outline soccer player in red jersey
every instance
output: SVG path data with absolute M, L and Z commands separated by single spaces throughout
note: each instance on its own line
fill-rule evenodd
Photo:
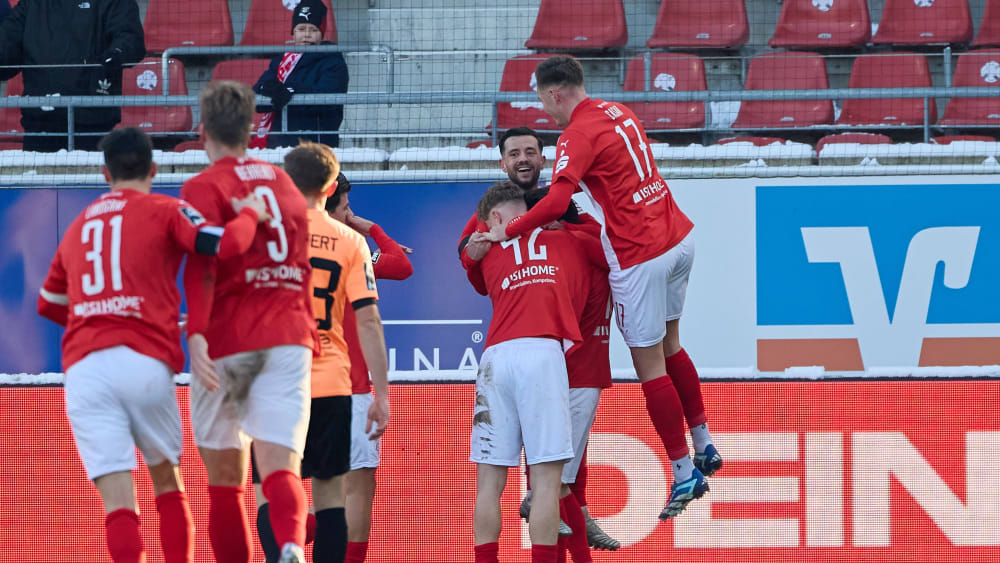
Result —
M 476 563 L 496 562 L 501 524 L 499 500 L 506 483 L 507 467 L 519 465 L 522 445 L 532 474 L 533 498 L 529 522 L 533 562 L 556 561 L 559 515 L 560 479 L 564 463 L 573 457 L 568 386 L 564 348 L 582 341 L 576 312 L 583 306 L 573 297 L 586 295 L 588 280 L 575 274 L 579 263 L 587 260 L 579 243 L 568 232 L 537 229 L 526 236 L 493 246 L 475 269 L 482 277 L 472 281 L 479 291 L 489 293 L 494 309 L 477 380 L 470 460 L 477 463 L 477 492 L 474 516 Z M 499 182 L 486 192 L 479 204 L 479 217 L 490 225 L 505 224 L 526 211 L 522 190 L 511 182 Z M 476 233 L 473 239 L 487 236 L 483 233 Z
M 254 95 L 248 87 L 235 82 L 223 81 L 209 83 L 200 94 L 201 119 L 206 151 L 212 165 L 182 186 L 182 193 L 212 221 L 223 222 L 232 212 L 219 204 L 231 197 L 254 193 L 266 201 L 272 220 L 258 230 L 248 253 L 225 260 L 191 259 L 185 269 L 184 280 L 189 309 L 188 340 L 193 378 L 191 386 L 191 416 L 195 439 L 208 474 L 210 504 L 209 533 L 215 559 L 220 563 L 248 563 L 251 543 L 242 499 L 251 439 L 268 504 L 271 525 L 281 550 L 281 563 L 301 563 L 303 559 L 308 504 L 299 474 L 309 419 L 311 362 L 317 343 L 316 323 L 312 314 L 306 200 L 285 172 L 276 166 L 245 156 L 254 108 Z
M 561 216 L 576 189 L 582 190 L 593 203 L 602 226 L 601 238 L 610 269 L 609 278 L 618 321 L 646 398 L 647 411 L 670 459 L 674 477 L 670 499 L 659 518 L 672 518 L 709 489 L 706 477 L 721 468 L 722 460 L 709 435 L 697 371 L 679 342 L 679 323 L 694 251 L 691 222 L 678 208 L 657 169 L 645 133 L 634 113 L 622 104 L 587 98 L 581 65 L 570 56 L 553 56 L 540 63 L 536 70 L 539 97 L 545 109 L 565 131 L 559 137 L 550 194 L 521 219 L 505 227 L 495 226 L 489 239 L 499 241 L 524 234 Z M 690 459 L 683 429 L 686 417 L 695 447 L 694 462 Z
M 182 200 L 150 193 L 156 171 L 150 138 L 134 127 L 115 130 L 100 141 L 105 160 L 104 175 L 112 188 L 82 211 L 65 232 L 39 295 L 38 313 L 66 327 L 63 343 L 66 406 L 77 447 L 86 470 L 101 495 L 106 513 L 105 523 L 108 548 L 114 563 L 137 563 L 145 560 L 132 473 L 136 467 L 135 446 L 139 446 L 149 470 L 156 497 L 161 542 L 166 563 L 191 563 L 193 554 L 193 532 L 191 516 L 178 465 L 182 447 L 181 425 L 172 375 L 184 367 L 178 322 L 179 292 L 174 281 L 186 252 L 230 257 L 250 248 L 258 220 L 269 220 L 264 203 L 252 195 L 231 202 L 233 219 L 223 228 L 209 225 L 198 211 Z
M 376 485 L 375 474 L 380 461 L 380 438 L 366 430 L 366 419 L 375 407 L 368 367 L 360 342 L 353 307 L 344 306 L 344 336 L 350 357 L 352 388 L 352 403 L 350 469 L 344 479 L 344 503 L 347 521 L 347 547 L 345 563 L 363 563 L 366 558 L 371 527 L 372 511 Z M 336 192 L 326 201 L 326 209 L 331 217 L 351 227 L 364 236 L 373 238 L 378 248 L 372 256 L 375 279 L 404 280 L 412 275 L 414 269 L 407 256 L 412 250 L 397 243 L 376 224 L 353 213 L 349 200 L 351 185 L 342 172 L 338 177 Z

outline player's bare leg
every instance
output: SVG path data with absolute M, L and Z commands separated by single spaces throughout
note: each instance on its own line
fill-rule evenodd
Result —
M 168 460 L 160 464 L 147 466 L 153 484 L 157 511 L 159 515 L 159 532 L 165 563 L 190 563 L 193 559 L 193 543 L 194 533 L 192 517 L 178 466 L 174 465 Z
M 371 527 L 373 503 L 376 489 L 375 468 L 362 468 L 355 470 L 349 471 L 344 478 L 345 501 L 345 510 L 347 522 L 347 529 L 348 553 L 344 563 L 359 563 L 365 560 Z
M 94 481 L 104 503 L 106 516 L 105 522 L 107 545 L 114 563 L 138 563 L 145 560 L 144 548 L 140 532 L 140 526 L 133 479 L 130 471 L 120 471 L 97 477 Z
M 209 535 L 215 560 L 219 563 L 248 563 L 252 551 L 243 500 L 245 482 L 249 461 L 249 449 L 230 449 L 218 450 L 199 447 L 199 452 L 207 472 L 210 504 L 209 511 Z
M 304 549 L 308 504 L 300 476 L 301 456 L 295 451 L 282 445 L 264 441 L 254 441 L 254 452 L 262 480 L 262 490 L 268 501 L 271 526 L 278 544 L 282 546 L 280 563 L 305 563 Z
M 679 330 L 680 318 L 666 322 L 666 336 L 664 340 L 664 351 L 666 368 L 677 391 L 681 401 L 695 450 L 694 465 L 707 477 L 712 475 L 721 468 L 723 461 L 712 440 L 707 423 L 707 417 L 701 392 L 697 370 L 687 353 L 680 345 Z
M 682 404 L 676 388 L 666 372 L 663 341 L 651 346 L 630 348 L 633 361 L 645 397 L 647 412 L 665 448 L 671 463 L 674 479 L 668 504 L 660 514 L 661 519 L 669 519 L 680 513 L 691 500 L 701 497 L 708 489 L 708 485 L 700 471 L 695 467 L 689 455 L 684 429 L 684 417 Z
M 316 532 L 312 555 L 314 563 L 344 562 L 346 553 L 348 528 L 345 517 L 344 476 L 340 475 L 325 480 L 315 478 L 311 478 L 312 486 L 313 504 L 316 520 Z
M 564 461 L 538 463 L 531 465 L 533 494 L 529 523 L 529 534 L 532 544 L 533 560 L 543 561 L 547 560 L 556 561 L 559 523 L 560 519 L 559 508 L 559 502 L 562 490 L 561 477 Z
M 501 527 L 500 498 L 506 485 L 508 470 L 507 466 L 501 466 L 479 463 L 477 467 L 476 495 L 474 507 L 473 528 L 476 563 L 496 563 L 498 559 L 498 543 Z

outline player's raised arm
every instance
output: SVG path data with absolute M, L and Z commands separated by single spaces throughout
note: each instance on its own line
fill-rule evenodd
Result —
M 69 302 L 67 293 L 68 287 L 65 270 L 61 258 L 61 253 L 57 251 L 45 280 L 39 292 L 37 306 L 38 314 L 62 326 L 66 326 L 68 317 L 68 306 Z
M 348 207 L 346 211 L 345 223 L 364 236 L 373 238 L 378 248 L 377 252 L 372 258 L 374 272 L 376 279 L 405 280 L 413 274 L 413 268 L 407 254 L 412 253 L 411 249 L 405 248 L 390 237 L 385 232 L 380 226 L 369 220 L 358 216 Z

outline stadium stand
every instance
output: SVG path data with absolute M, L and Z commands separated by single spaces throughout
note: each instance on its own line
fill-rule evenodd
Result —
M 243 46 L 252 45 L 275 45 L 292 44 L 291 29 L 291 11 L 295 5 L 290 8 L 286 7 L 282 0 L 253 0 L 250 6 L 245 27 L 239 45 Z M 337 43 L 338 37 L 334 13 L 329 0 L 322 0 L 327 8 L 327 24 L 324 39 L 333 43 Z
M 192 115 L 191 108 L 187 106 L 123 106 L 121 126 L 133 126 L 150 133 L 190 132 L 192 128 Z M 147 58 L 134 67 L 125 69 L 123 76 L 123 95 L 129 96 L 142 95 L 161 95 L 162 71 L 161 58 Z M 168 66 L 170 85 L 170 95 L 187 95 L 188 91 L 183 64 L 177 60 L 169 59 Z
M 971 87 L 996 86 L 1000 78 L 1000 50 L 972 51 L 958 56 L 953 81 L 954 87 Z M 940 124 L 949 126 L 962 125 L 989 125 L 1000 126 L 1000 99 L 992 98 L 951 98 L 946 106 Z
M 857 57 L 854 62 L 848 84 L 849 88 L 890 88 L 931 87 L 932 83 L 926 57 L 919 54 L 903 52 L 889 54 L 867 55 Z M 841 113 L 836 123 L 842 125 L 919 125 L 924 123 L 924 101 L 919 98 L 880 98 L 876 99 L 852 99 L 844 100 Z M 937 118 L 936 102 L 932 97 L 928 102 L 929 119 L 932 124 Z
M 527 126 L 537 130 L 555 130 L 559 129 L 552 118 L 543 110 L 541 102 L 522 102 L 518 103 L 504 103 L 498 104 L 497 115 L 497 126 L 501 131 L 520 126 Z M 530 92 L 535 90 L 537 86 L 534 71 L 538 64 L 550 55 L 522 55 L 509 60 L 504 65 L 499 92 Z
M 234 41 L 233 25 L 228 0 L 149 0 L 144 23 L 145 44 L 148 53 L 159 53 L 170 47 L 179 46 L 232 46 Z
M 871 40 L 871 26 L 868 6 L 866 0 L 785 0 L 782 5 L 778 23 L 768 44 L 773 47 L 821 49 L 826 48 L 851 48 L 862 47 Z
M 818 89 L 828 89 L 829 85 L 825 63 L 822 57 L 814 53 L 798 52 L 766 53 L 751 60 L 747 73 L 745 90 Z M 834 116 L 832 100 L 775 100 L 771 101 L 742 101 L 736 121 L 732 125 L 732 129 L 778 128 L 800 127 L 832 123 Z
M 204 150 L 204 141 L 200 140 L 194 140 L 184 141 L 174 146 L 173 151 L 176 152 L 184 152 L 192 150 Z
M 233 60 L 222 61 L 215 66 L 212 73 L 211 80 L 234 80 L 245 84 L 252 87 L 260 76 L 268 67 L 270 63 L 270 59 L 239 59 Z
M 850 132 L 846 133 L 842 133 L 827 135 L 819 139 L 816 145 L 816 150 L 817 154 L 821 153 L 825 145 L 834 144 L 852 143 L 857 144 L 892 144 L 892 140 L 889 136 L 882 134 L 859 132 Z
M 526 47 L 533 49 L 589 50 L 619 47 L 626 45 L 628 35 L 623 0 L 590 0 L 584 3 L 561 0 L 542 0 L 531 36 L 525 43 Z
M 729 137 L 718 139 L 716 142 L 717 145 L 724 145 L 734 143 L 749 143 L 758 147 L 767 146 L 775 144 L 785 145 L 787 141 L 785 138 L 761 136 L 738 136 L 736 137 Z
M 982 17 L 979 23 L 979 28 L 972 45 L 976 47 L 995 46 L 1000 46 L 1000 0 L 986 0 L 985 6 Z
M 704 63 L 701 58 L 693 55 L 674 53 L 653 53 L 650 62 L 650 86 L 651 90 L 674 91 L 703 91 L 707 89 Z M 640 102 L 627 104 L 639 118 L 645 130 L 701 128 L 705 126 L 705 103 L 691 101 L 689 102 Z M 645 87 L 645 59 L 640 55 L 632 58 L 628 66 L 623 91 L 643 91 Z
M 997 142 L 995 137 L 983 135 L 948 135 L 930 138 L 931 144 L 946 145 L 956 142 Z
M 16 107 L 0 108 L 0 131 L 6 134 L 14 133 L 15 135 L 9 136 L 5 135 L 0 137 L 0 150 L 22 149 L 22 140 L 23 128 L 20 121 L 21 117 L 20 109 Z M 21 75 L 19 74 L 6 81 L 6 87 L 5 96 L 21 96 L 23 93 L 23 83 Z
M 875 44 L 910 45 L 945 44 L 968 43 L 973 39 L 973 27 L 969 7 L 967 0 L 886 0 L 880 23 L 872 41 Z
M 653 32 L 646 45 L 651 48 L 699 48 L 730 49 L 737 48 L 747 43 L 750 31 L 745 3 L 741 0 L 662 0 L 657 15 Z

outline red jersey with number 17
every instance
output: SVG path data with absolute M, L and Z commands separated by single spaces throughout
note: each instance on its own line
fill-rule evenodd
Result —
M 624 269 L 659 256 L 676 245 L 691 231 L 693 224 L 677 206 L 665 181 L 658 172 L 645 132 L 634 113 L 623 104 L 587 98 L 573 110 L 569 125 L 558 139 L 552 184 L 564 178 L 585 192 L 594 204 L 598 221 L 604 226 L 601 237 L 608 263 L 612 269 Z
M 265 201 L 273 220 L 258 227 L 253 243 L 247 253 L 223 260 L 194 256 L 187 261 L 184 278 L 189 311 L 188 334 L 204 334 L 209 346 L 209 354 L 212 359 L 237 353 L 283 345 L 302 345 L 317 350 L 316 324 L 312 312 L 309 257 L 308 252 L 309 234 L 305 198 L 284 171 L 270 163 L 250 158 L 225 157 L 182 185 L 181 195 L 202 212 L 209 221 L 218 224 L 226 223 L 233 214 L 230 198 L 245 198 L 252 192 Z

